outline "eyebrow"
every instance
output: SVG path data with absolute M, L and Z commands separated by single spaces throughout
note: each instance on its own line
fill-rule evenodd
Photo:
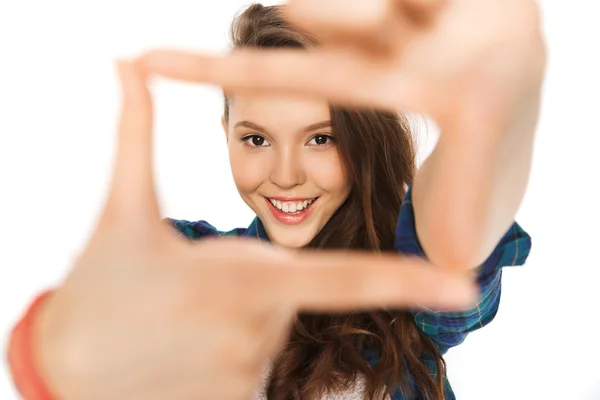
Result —
M 237 122 L 234 126 L 234 128 L 240 127 L 244 127 L 258 131 L 262 133 L 268 134 L 269 133 L 267 129 L 259 125 L 249 121 L 244 120 L 244 121 Z M 322 121 L 308 126 L 303 129 L 303 133 L 308 133 L 317 130 L 332 127 L 332 124 L 330 120 Z

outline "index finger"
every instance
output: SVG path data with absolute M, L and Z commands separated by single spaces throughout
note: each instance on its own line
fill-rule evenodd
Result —
M 142 219 L 155 221 L 159 220 L 158 204 L 155 194 L 153 175 L 153 144 L 152 140 L 153 112 L 151 97 L 144 72 L 141 67 L 134 62 L 128 61 L 119 61 L 118 68 L 122 91 L 122 105 L 118 130 L 116 156 L 113 171 L 113 175 L 105 212 L 109 212 L 120 220 L 138 220 Z
M 393 34 L 390 28 L 398 20 L 407 26 L 399 31 L 409 33 L 411 27 L 432 20 L 445 0 L 354 0 L 349 2 L 345 0 L 289 0 L 288 5 L 284 10 L 286 18 L 299 27 L 322 39 L 343 35 L 355 39 L 361 36 L 375 38 L 381 34 Z
M 282 93 L 305 97 L 324 98 L 330 101 L 348 106 L 365 106 L 395 111 L 399 108 L 413 111 L 434 113 L 438 103 L 433 95 L 431 82 L 413 72 L 399 71 L 396 65 L 383 64 L 363 56 L 359 53 L 336 49 L 321 49 L 314 51 L 291 49 L 243 49 L 224 56 L 210 55 L 174 50 L 154 50 L 147 53 L 141 58 L 149 72 L 168 78 L 193 83 L 212 83 L 220 86 L 227 91 L 234 91 L 272 93 Z
M 303 254 L 298 256 L 297 263 L 290 268 L 282 268 L 283 284 L 273 288 L 282 297 L 282 301 L 290 301 L 299 309 L 314 311 L 339 311 L 356 309 L 389 308 L 433 309 L 437 310 L 454 311 L 471 308 L 475 305 L 479 294 L 473 280 L 466 277 L 447 272 L 419 258 L 395 255 L 337 252 L 326 252 L 317 254 Z

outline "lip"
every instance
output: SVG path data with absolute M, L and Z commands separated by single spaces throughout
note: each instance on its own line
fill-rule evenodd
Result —
M 308 200 L 316 199 L 317 197 L 306 198 L 294 197 L 268 197 L 268 199 L 279 200 L 277 201 L 287 202 L 296 201 L 298 202 Z
M 277 200 L 282 201 L 303 201 L 309 199 L 303 198 L 296 198 L 274 197 L 265 198 L 265 200 L 270 211 L 274 218 L 278 221 L 284 224 L 289 225 L 294 225 L 299 224 L 306 220 L 311 214 L 314 208 L 315 204 L 317 204 L 319 200 L 319 196 L 305 210 L 298 214 L 287 214 L 273 206 L 269 199 Z

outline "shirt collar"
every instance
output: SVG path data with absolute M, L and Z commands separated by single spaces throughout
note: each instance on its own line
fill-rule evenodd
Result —
M 255 217 L 242 236 L 247 237 L 253 237 L 268 241 L 269 239 L 267 234 L 262 223 L 258 217 Z

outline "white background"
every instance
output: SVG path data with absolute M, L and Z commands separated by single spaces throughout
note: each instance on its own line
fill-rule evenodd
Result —
M 110 169 L 118 101 L 113 61 L 119 55 L 131 55 L 155 45 L 207 50 L 224 50 L 227 44 L 226 34 L 231 17 L 247 2 L 238 0 L 200 1 L 66 1 L 0 0 L 0 294 L 0 329 L 5 343 L 8 331 L 35 292 L 57 282 L 68 270 L 72 259 L 85 240 L 105 192 Z M 600 8 L 595 0 L 545 1 L 542 5 L 550 58 L 531 181 L 517 220 L 532 235 L 534 246 L 527 266 L 505 272 L 502 306 L 496 320 L 487 328 L 474 334 L 447 356 L 451 381 L 460 400 L 501 399 L 600 399 L 598 312 L 597 282 L 600 212 L 600 168 L 599 139 L 600 41 Z M 220 126 L 222 107 L 219 88 L 185 86 L 159 81 L 155 87 L 157 110 L 157 175 L 165 216 L 188 219 L 207 219 L 222 230 L 247 225 L 253 216 L 238 197 L 230 175 L 224 138 Z M 3 363 L 0 367 L 0 399 L 16 398 Z M 419 138 L 424 155 L 435 142 L 435 130 Z

